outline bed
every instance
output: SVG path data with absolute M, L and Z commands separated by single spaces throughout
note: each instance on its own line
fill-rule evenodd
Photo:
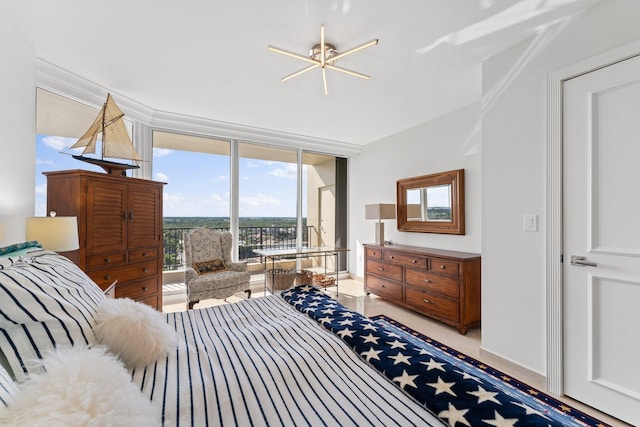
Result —
M 402 377 L 388 377 L 372 366 L 375 355 L 354 351 L 348 343 L 351 326 L 376 334 L 378 340 L 389 340 L 392 349 L 397 338 L 358 313 L 350 311 L 311 286 L 301 286 L 283 293 L 214 307 L 177 313 L 161 314 L 138 303 L 110 299 L 75 265 L 58 253 L 31 247 L 27 253 L 9 254 L 0 259 L 0 344 L 6 369 L 0 370 L 0 420 L 24 425 L 54 425 L 155 425 L 386 425 L 445 425 L 406 391 Z M 101 307 L 110 305 L 120 314 L 128 309 L 128 315 L 114 323 Z

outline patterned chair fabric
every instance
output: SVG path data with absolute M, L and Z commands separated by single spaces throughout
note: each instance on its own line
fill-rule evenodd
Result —
M 233 238 L 232 234 L 228 231 L 221 232 L 210 228 L 200 227 L 187 232 L 184 237 L 186 266 L 185 273 L 185 282 L 187 290 L 187 301 L 189 310 L 201 299 L 213 298 L 218 299 L 226 298 L 240 291 L 245 291 L 250 299 L 250 275 L 247 270 L 247 262 L 232 262 L 231 257 Z M 226 269 L 221 271 L 209 272 L 200 275 L 192 266 L 195 264 L 211 262 L 217 260 L 223 260 Z

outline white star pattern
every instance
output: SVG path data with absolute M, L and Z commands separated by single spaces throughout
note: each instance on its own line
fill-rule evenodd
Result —
M 341 315 L 344 317 L 348 317 L 350 318 L 354 316 L 354 313 L 350 312 L 346 312 Z
M 412 364 L 408 361 L 410 360 L 410 356 L 405 355 L 400 352 L 395 356 L 387 356 L 391 359 L 394 359 L 394 365 L 398 364 L 399 363 L 404 363 L 408 365 Z
M 362 325 L 364 330 L 369 330 L 376 331 L 379 329 L 371 323 L 366 322 L 368 323 L 363 323 L 363 325 Z
M 341 321 L 338 324 L 342 326 L 349 325 L 349 326 L 353 326 L 353 320 L 346 319 Z
M 457 396 L 451 389 L 452 386 L 455 385 L 455 382 L 448 383 L 443 381 L 439 376 L 436 383 L 427 383 L 425 384 L 429 386 L 435 388 L 435 395 L 437 395 L 441 393 L 447 393 L 457 397 Z
M 406 343 L 401 342 L 397 340 L 393 341 L 395 342 L 387 342 L 391 347 L 391 349 L 400 348 L 404 350 L 405 349 Z
M 363 343 L 371 343 L 378 344 L 378 339 L 380 338 L 373 335 L 374 334 L 369 333 L 369 335 L 365 336 L 361 336 L 363 339 Z
M 382 352 L 381 350 L 379 351 L 374 350 L 372 346 L 367 352 L 364 352 L 360 354 L 365 357 L 368 363 L 373 357 L 373 359 L 380 360 L 380 359 L 378 356 L 378 354 Z
M 473 392 L 466 392 L 469 394 L 478 397 L 478 404 L 479 404 L 486 401 L 490 401 L 495 403 L 501 405 L 501 402 L 500 402 L 494 397 L 499 394 L 496 392 L 490 392 L 486 390 L 482 389 L 484 388 L 480 386 L 478 386 L 478 390 Z
M 466 409 L 462 410 L 458 410 L 455 406 L 448 402 L 448 410 L 442 411 L 438 414 L 438 417 L 448 420 L 450 426 L 455 427 L 458 422 L 463 424 L 467 426 L 471 426 L 470 425 L 464 416 L 470 410 Z
M 510 402 L 514 405 L 522 408 L 526 410 L 525 411 L 526 415 L 537 415 L 546 419 L 551 419 L 541 412 L 523 403 L 517 402 Z
M 398 382 L 401 389 L 403 389 L 408 385 L 417 388 L 414 382 L 414 379 L 418 377 L 418 375 L 410 375 L 405 371 L 407 370 L 403 370 L 403 372 L 401 376 L 392 379 L 394 382 Z
M 326 317 L 318 319 L 318 322 L 322 324 L 329 322 L 331 322 L 333 319 L 330 317 L 326 316 Z
M 430 358 L 429 362 L 419 362 L 427 366 L 427 371 L 434 369 L 437 369 L 446 372 L 446 369 L 443 368 L 444 363 L 437 362 L 432 359 L 434 358 Z
M 334 309 L 324 309 L 326 310 L 322 310 L 321 313 L 324 314 L 333 315 L 335 311 Z
M 340 330 L 335 333 L 342 338 L 343 338 L 346 336 L 353 338 L 353 333 L 357 331 L 353 330 L 351 330 L 347 328 L 346 329 Z
M 473 376 L 466 372 L 458 370 L 453 371 L 460 374 L 463 376 L 463 379 L 471 379 L 479 383 L 483 383 L 483 382 L 480 378 Z
M 518 420 L 519 419 L 512 418 L 514 419 L 506 419 L 501 416 L 497 411 L 494 411 L 495 418 L 492 420 L 481 420 L 484 422 L 491 425 L 498 427 L 513 427 Z

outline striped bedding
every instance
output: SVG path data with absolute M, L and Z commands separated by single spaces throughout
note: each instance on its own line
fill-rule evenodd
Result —
M 132 373 L 132 379 L 151 400 L 161 414 L 163 425 L 171 426 L 208 425 L 275 425 L 300 426 L 304 425 L 379 426 L 442 425 L 441 421 L 405 394 L 395 385 L 360 359 L 340 338 L 325 330 L 314 320 L 296 310 L 278 294 L 199 310 L 166 314 L 168 323 L 178 332 L 181 341 L 176 351 L 169 354 L 166 359 Z

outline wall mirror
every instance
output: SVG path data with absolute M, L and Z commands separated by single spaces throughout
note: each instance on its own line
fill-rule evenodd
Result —
M 397 185 L 397 228 L 401 231 L 465 235 L 464 186 L 464 169 L 450 171 L 398 180 Z

